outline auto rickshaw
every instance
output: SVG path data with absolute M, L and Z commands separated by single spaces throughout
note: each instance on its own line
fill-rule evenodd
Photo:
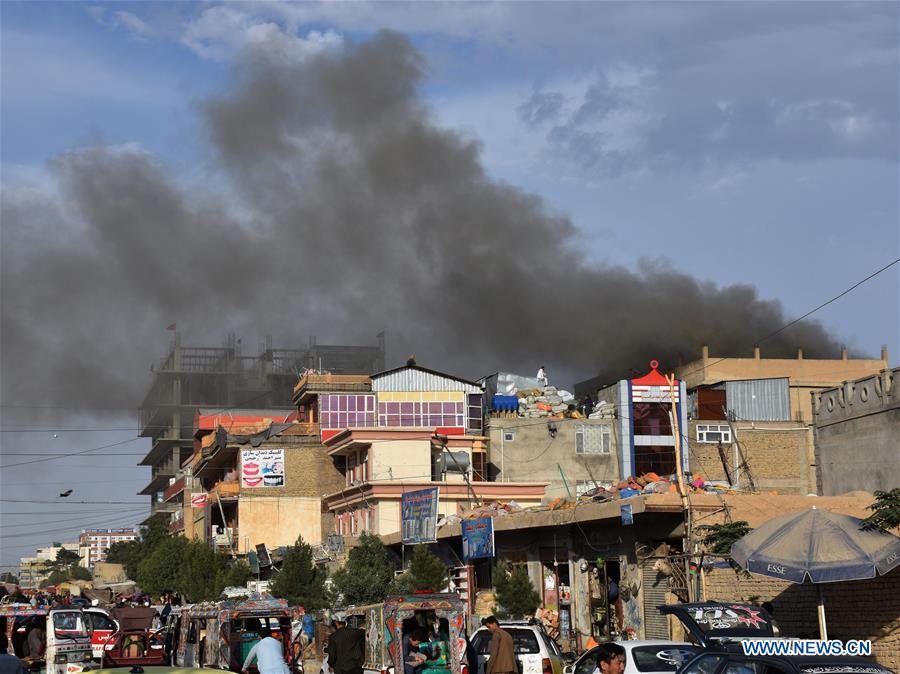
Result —
M 391 596 L 381 603 L 346 609 L 347 621 L 365 632 L 365 650 L 364 671 L 373 674 L 384 674 L 390 671 L 400 674 L 404 671 L 404 657 L 403 648 L 404 638 L 416 631 L 423 631 L 430 638 L 420 647 L 425 657 L 421 670 L 422 674 L 462 674 L 466 648 L 465 633 L 465 610 L 463 602 L 455 594 L 443 593 L 439 594 L 411 594 Z

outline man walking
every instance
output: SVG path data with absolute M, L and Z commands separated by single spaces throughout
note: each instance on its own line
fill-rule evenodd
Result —
M 364 660 L 364 634 L 362 630 L 346 627 L 346 621 L 336 619 L 333 623 L 336 629 L 329 639 L 328 644 L 328 662 L 330 671 L 334 674 L 361 674 Z
M 288 669 L 283 656 L 283 650 L 281 642 L 271 636 L 271 632 L 267 626 L 261 626 L 258 632 L 262 638 L 250 650 L 242 666 L 242 673 L 246 674 L 252 661 L 256 657 L 259 674 L 288 674 Z
M 491 615 L 481 622 L 492 634 L 489 650 L 489 658 L 485 674 L 518 674 L 519 666 L 515 654 L 514 644 L 511 635 L 500 627 L 497 618 Z

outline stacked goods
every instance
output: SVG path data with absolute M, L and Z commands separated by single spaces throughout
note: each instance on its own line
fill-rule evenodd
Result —
M 594 405 L 593 409 L 589 415 L 589 419 L 605 418 L 610 419 L 615 418 L 615 406 L 612 402 L 606 401 L 600 401 Z
M 566 391 L 560 390 L 553 386 L 548 385 L 542 387 L 518 392 L 518 416 L 529 418 L 535 418 L 557 416 L 565 416 L 571 412 L 578 414 L 575 410 L 569 410 L 569 406 L 575 403 L 574 395 Z

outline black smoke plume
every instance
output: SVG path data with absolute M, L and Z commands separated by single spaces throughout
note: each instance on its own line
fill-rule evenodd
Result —
M 414 352 L 420 363 L 473 377 L 500 369 L 532 373 L 541 363 L 566 382 L 607 372 L 611 379 L 656 357 L 665 365 L 697 357 L 702 343 L 719 355 L 748 355 L 755 341 L 775 330 L 787 320 L 778 301 L 759 299 L 749 284 L 720 288 L 657 263 L 645 262 L 639 272 L 588 263 L 577 249 L 576 229 L 567 218 L 551 214 L 539 197 L 486 176 L 476 144 L 434 124 L 418 93 L 426 69 L 421 57 L 403 36 L 385 32 L 366 42 L 290 64 L 253 52 L 239 60 L 229 91 L 199 107 L 213 160 L 207 184 L 185 184 L 152 156 L 133 148 L 93 147 L 69 153 L 53 160 L 58 191 L 7 189 L 2 202 L 2 384 L 4 401 L 86 406 L 138 405 L 149 382 L 149 364 L 165 350 L 165 326 L 176 320 L 188 344 L 217 343 L 230 331 L 253 337 L 273 332 L 280 347 L 304 342 L 311 333 L 333 343 L 373 343 L 376 333 L 387 329 L 390 360 L 400 362 Z M 839 346 L 816 322 L 806 321 L 764 343 L 765 355 L 790 355 L 801 344 L 807 356 L 836 356 Z

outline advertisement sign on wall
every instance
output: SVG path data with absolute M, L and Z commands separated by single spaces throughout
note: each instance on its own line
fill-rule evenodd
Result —
M 463 557 L 465 561 L 482 558 L 492 558 L 494 554 L 494 532 L 492 524 L 492 518 L 487 517 L 461 521 Z
M 191 494 L 190 499 L 192 508 L 204 508 L 208 503 L 208 494 L 204 492 L 200 493 Z
M 403 493 L 401 504 L 402 534 L 402 543 L 407 545 L 436 542 L 436 527 L 438 508 L 439 489 L 435 487 L 421 490 Z
M 284 460 L 284 448 L 273 448 L 269 449 L 258 449 L 242 450 L 241 455 L 241 488 L 283 487 L 285 483 Z

